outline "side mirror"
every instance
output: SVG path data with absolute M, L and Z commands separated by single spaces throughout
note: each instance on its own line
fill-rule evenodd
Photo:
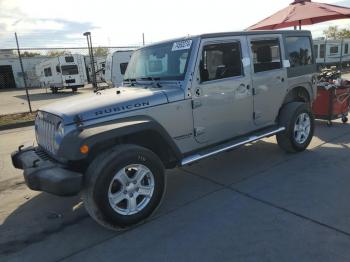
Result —
M 291 67 L 290 62 L 289 60 L 283 60 L 283 68 L 290 68 Z

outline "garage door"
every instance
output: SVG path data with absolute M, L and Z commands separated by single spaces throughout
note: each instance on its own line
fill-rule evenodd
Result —
M 15 88 L 16 86 L 14 77 L 11 65 L 7 65 L 3 66 L 0 66 L 0 89 L 7 88 Z

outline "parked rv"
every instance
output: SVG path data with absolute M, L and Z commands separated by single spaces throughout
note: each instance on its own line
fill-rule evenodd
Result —
M 54 58 L 50 58 L 40 63 L 36 66 L 36 73 L 40 79 L 40 87 L 49 87 L 53 93 L 57 93 L 59 89 L 60 90 L 67 88 L 71 88 L 73 92 L 77 91 L 77 88 L 82 87 L 87 83 L 87 78 L 85 65 L 83 56 L 75 54 L 76 55 L 67 55 L 61 56 Z
M 131 50 L 127 50 L 125 51 L 116 51 L 111 54 L 108 55 L 106 60 L 105 69 L 103 76 L 104 81 L 111 87 L 119 86 L 122 84 L 124 75 L 127 68 L 127 66 L 132 54 L 135 51 Z
M 314 44 L 314 48 L 317 66 L 325 66 L 338 65 L 342 64 L 344 66 L 350 66 L 350 52 L 349 48 L 350 44 L 350 39 L 345 39 L 341 40 L 313 40 Z

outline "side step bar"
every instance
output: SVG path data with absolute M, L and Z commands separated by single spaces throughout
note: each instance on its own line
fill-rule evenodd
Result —
M 215 147 L 208 150 L 205 150 L 194 155 L 188 156 L 184 158 L 181 162 L 181 166 L 187 165 L 189 164 L 203 159 L 223 152 L 236 148 L 245 144 L 259 140 L 263 138 L 271 136 L 276 134 L 285 130 L 285 127 L 278 127 L 280 128 L 275 128 L 263 131 L 254 135 L 248 137 L 244 137 Z

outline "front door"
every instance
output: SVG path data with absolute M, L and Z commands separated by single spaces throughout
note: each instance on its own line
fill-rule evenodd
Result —
M 223 141 L 243 134 L 251 131 L 253 124 L 253 103 L 249 65 L 244 66 L 242 62 L 247 60 L 249 55 L 246 42 L 246 37 L 228 37 L 224 38 L 206 39 L 202 40 L 197 62 L 196 71 L 195 75 L 197 76 L 193 84 L 193 114 L 196 140 L 200 143 L 213 143 Z
M 262 36 L 249 36 L 248 39 L 250 47 L 251 58 L 252 80 L 255 95 L 254 96 L 254 122 L 258 128 L 274 124 L 280 108 L 283 99 L 286 92 L 287 74 L 286 68 L 283 68 L 282 57 L 283 51 L 282 39 L 280 35 L 266 35 Z

